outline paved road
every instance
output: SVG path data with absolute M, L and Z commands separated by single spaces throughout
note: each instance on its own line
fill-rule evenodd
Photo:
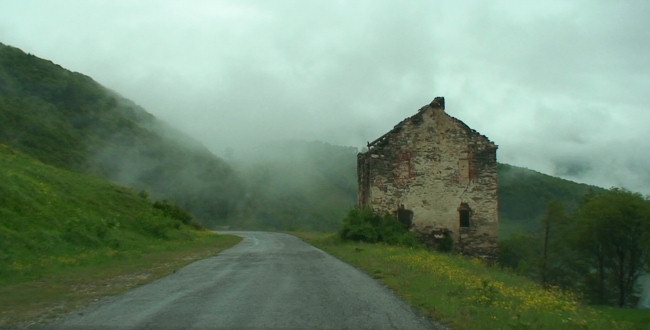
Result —
M 240 244 L 216 256 L 193 263 L 171 275 L 117 296 L 110 297 L 66 317 L 49 326 L 56 328 L 180 328 L 268 329 L 273 328 L 328 329 L 431 329 L 437 327 L 367 275 L 290 235 L 260 232 L 232 232 L 245 238 Z

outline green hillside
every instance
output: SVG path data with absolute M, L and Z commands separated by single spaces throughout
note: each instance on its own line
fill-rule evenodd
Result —
M 166 215 L 145 196 L 141 196 L 128 189 L 89 175 L 83 175 L 44 164 L 5 145 L 0 145 L 0 230 L 0 283 L 23 281 L 41 276 L 43 270 L 59 267 L 75 266 L 94 260 L 111 257 L 123 253 L 141 250 L 164 243 L 171 244 L 175 241 L 190 241 L 196 238 L 196 230 L 182 221 Z
M 554 200 L 560 201 L 566 210 L 571 211 L 577 208 L 583 196 L 590 191 L 604 191 L 603 188 L 575 182 L 544 174 L 525 168 L 504 164 L 498 164 L 499 181 L 498 185 L 499 205 L 499 215 L 504 236 L 517 229 L 528 230 L 536 228 L 539 219 L 544 214 L 548 202 Z
M 0 142 L 26 153 L 46 163 L 77 171 L 99 175 L 114 182 L 147 191 L 157 198 L 171 198 L 189 209 L 200 219 L 206 222 L 227 218 L 236 212 L 234 202 L 241 194 L 241 183 L 229 165 L 209 152 L 206 148 L 160 121 L 132 102 L 103 87 L 88 77 L 81 74 L 68 71 L 53 63 L 25 53 L 18 49 L 0 44 Z

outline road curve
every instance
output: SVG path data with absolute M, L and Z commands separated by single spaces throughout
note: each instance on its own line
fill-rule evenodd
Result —
M 215 256 L 190 264 L 171 275 L 117 296 L 111 297 L 71 314 L 52 324 L 47 328 L 109 328 L 132 329 L 146 328 L 257 329 L 287 328 L 298 329 L 431 329 L 439 326 L 419 314 L 387 289 L 359 270 L 290 235 L 264 232 L 232 232 L 245 238 L 240 244 Z

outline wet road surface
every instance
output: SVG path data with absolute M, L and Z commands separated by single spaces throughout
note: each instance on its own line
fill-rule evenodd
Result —
M 265 232 L 231 232 L 245 238 L 240 244 L 215 256 L 190 264 L 171 275 L 117 296 L 107 298 L 75 312 L 52 324 L 47 328 L 100 328 L 139 329 L 143 328 L 256 329 L 291 328 L 296 329 L 432 329 L 438 326 L 420 315 L 386 288 L 362 272 L 291 235 Z

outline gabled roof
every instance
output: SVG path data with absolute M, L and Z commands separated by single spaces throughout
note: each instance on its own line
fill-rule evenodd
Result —
M 416 114 L 403 120 L 386 133 L 373 141 L 368 143 L 367 146 L 369 150 L 375 147 L 381 147 L 389 140 L 391 135 L 401 130 L 406 123 L 412 122 L 417 123 L 423 121 L 422 116 L 423 112 L 429 108 L 445 109 L 445 104 L 444 97 L 437 97 L 428 105 L 424 106 L 418 110 Z M 491 143 L 494 144 L 493 142 L 489 140 L 486 136 L 481 134 L 468 126 L 460 120 L 452 116 L 448 116 L 454 121 L 457 122 L 460 126 L 469 131 L 484 138 Z

